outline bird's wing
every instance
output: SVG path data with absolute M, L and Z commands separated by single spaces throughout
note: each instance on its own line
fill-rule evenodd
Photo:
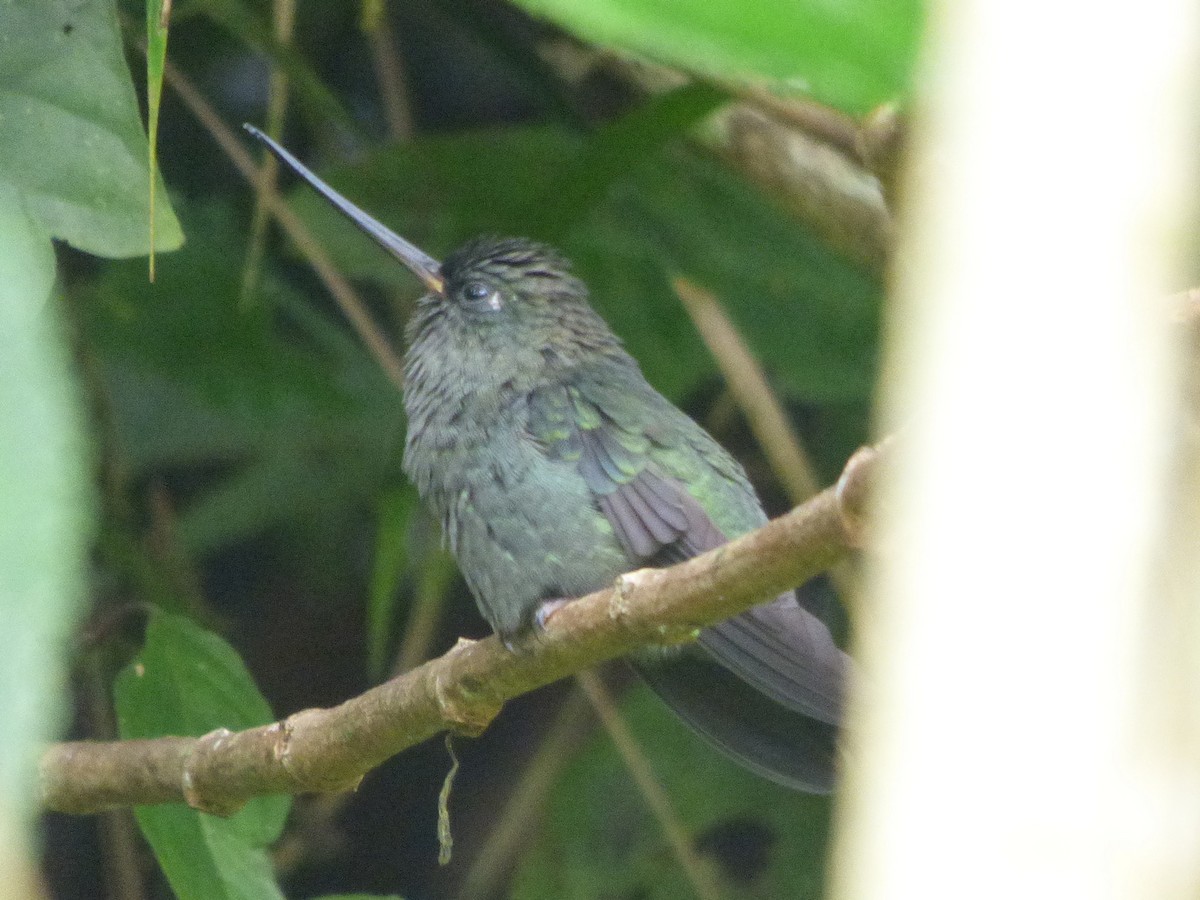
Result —
M 725 504 L 744 507 L 735 535 L 765 520 L 742 470 L 705 432 L 646 385 L 602 384 L 582 377 L 569 385 L 544 389 L 531 405 L 531 428 L 550 456 L 573 461 L 633 565 L 668 565 L 726 543 L 728 536 L 687 487 L 687 482 L 714 480 L 726 493 Z M 720 664 L 786 707 L 832 724 L 840 720 L 846 658 L 834 643 L 825 624 L 798 604 L 792 591 L 703 631 L 697 640 Z
M 579 378 L 579 383 L 543 388 L 530 398 L 530 430 L 550 457 L 573 462 L 632 564 L 648 563 L 666 550 L 683 547 L 681 543 L 691 532 L 713 547 L 726 540 L 695 502 L 689 504 L 680 483 L 656 471 L 652 464 L 652 435 L 642 422 L 651 416 L 638 415 L 633 407 L 643 399 L 626 394 L 610 404 L 595 396 L 596 387 Z M 695 553 L 676 554 L 678 559 Z

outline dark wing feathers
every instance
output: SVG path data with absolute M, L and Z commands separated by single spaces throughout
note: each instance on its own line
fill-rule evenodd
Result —
M 679 451 L 664 442 L 672 430 L 653 420 L 655 407 L 646 394 L 658 401 L 663 416 L 681 416 L 649 388 L 625 384 L 628 393 L 583 381 L 578 386 L 549 388 L 531 401 L 531 428 L 550 456 L 574 461 L 632 564 L 665 564 L 688 558 L 725 543 L 728 538 L 683 483 L 657 468 L 653 452 Z M 791 592 L 701 632 L 698 641 L 723 667 L 785 707 L 832 725 L 840 720 L 847 661 L 821 621 L 800 606 Z M 701 432 L 702 446 L 691 447 L 721 476 L 753 494 L 739 467 Z
M 760 689 L 782 705 L 831 724 L 840 723 L 847 660 L 834 643 L 826 627 L 814 616 L 799 606 L 790 592 L 769 604 L 759 606 L 701 632 L 698 641 L 731 671 Z
M 632 560 L 645 561 L 657 556 L 664 548 L 677 544 L 688 531 L 691 524 L 686 511 L 676 498 L 671 496 L 667 483 L 657 475 L 644 470 L 631 480 L 613 487 L 606 493 L 597 493 L 597 503 L 614 530 L 616 537 Z
M 579 435 L 582 452 L 579 468 L 591 491 L 601 494 L 609 492 L 636 477 L 641 466 L 637 458 L 618 443 L 614 435 L 601 425 L 595 428 L 580 428 Z
M 814 792 L 829 792 L 834 786 L 837 756 L 837 726 L 816 719 L 786 711 L 748 682 L 698 654 L 678 654 L 668 666 L 635 660 L 634 664 L 645 680 L 687 723 L 733 759 L 757 773 L 792 788 Z

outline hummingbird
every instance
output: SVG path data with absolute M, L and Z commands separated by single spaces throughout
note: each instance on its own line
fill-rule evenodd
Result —
M 706 431 L 651 387 L 621 342 L 590 304 L 588 290 L 559 251 L 527 239 L 484 236 L 463 244 L 440 263 L 336 193 L 283 147 L 250 124 L 245 129 L 417 277 L 427 289 L 407 325 L 403 399 L 408 422 L 402 467 L 439 520 L 447 543 L 483 617 L 511 650 L 561 603 L 610 585 L 618 575 L 646 566 L 666 566 L 714 548 L 765 523 L 767 517 L 741 466 Z M 639 674 L 683 721 L 722 752 L 754 772 L 794 789 L 822 794 L 834 788 L 839 728 L 849 662 L 822 621 L 789 592 L 700 632 L 695 642 L 674 648 L 646 648 L 631 659 Z

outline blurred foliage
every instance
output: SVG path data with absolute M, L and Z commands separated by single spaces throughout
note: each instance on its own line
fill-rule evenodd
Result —
M 712 863 L 723 892 L 732 896 L 811 898 L 823 896 L 823 858 L 831 808 L 827 798 L 789 792 L 745 771 L 712 750 L 669 713 L 649 689 L 638 684 L 621 707 L 630 728 L 645 751 L 654 774 L 673 801 L 680 822 L 694 838 L 698 854 Z M 512 888 L 514 898 L 577 898 L 638 897 L 647 900 L 673 900 L 695 896 L 660 828 L 644 801 L 627 787 L 628 773 L 606 737 L 597 737 L 565 771 L 548 810 L 546 821 L 521 864 Z
M 743 0 L 737 3 L 721 3 L 710 0 L 597 0 L 585 4 L 571 0 L 518 0 L 528 11 L 546 16 L 591 41 L 669 62 L 690 71 L 726 78 L 756 77 L 776 80 L 778 88 L 808 94 L 823 102 L 851 112 L 862 113 L 905 92 L 916 51 L 921 9 L 917 0 L 849 0 L 837 3 L 806 2 L 786 3 L 775 0 Z
M 0 815 L 0 831 L 9 837 L 8 860 L 24 851 L 13 839 L 27 830 L 34 813 L 36 759 L 42 745 L 60 731 L 69 700 L 62 693 L 66 639 L 75 624 L 83 594 L 91 499 L 86 479 L 86 456 L 77 395 L 54 291 L 54 256 L 47 233 L 26 214 L 17 189 L 0 181 L 0 381 L 0 405 L 5 425 L 0 431 L 0 618 L 3 623 L 3 651 L 0 661 Z
M 253 192 L 167 87 L 157 146 L 166 186 L 156 192 L 156 248 L 181 250 L 160 257 L 153 285 L 140 258 L 148 249 L 148 145 L 137 118 L 141 49 L 120 44 L 117 2 L 0 4 L 0 292 L 7 329 L 0 345 L 0 477 L 10 531 L 0 531 L 0 572 L 38 588 L 36 598 L 7 583 L 0 602 L 19 604 L 3 625 L 11 663 L 38 674 L 9 677 L 13 730 L 0 730 L 2 761 L 28 763 L 32 737 L 54 729 L 63 700 L 49 701 L 79 585 L 85 529 L 80 473 L 92 458 L 101 501 L 90 589 L 95 608 L 85 643 L 115 686 L 121 734 L 146 736 L 242 727 L 359 692 L 391 668 L 394 649 L 425 657 L 486 629 L 457 579 L 447 590 L 436 540 L 399 468 L 405 428 L 400 397 L 287 242 L 271 241 L 248 302 L 240 302 Z M 710 426 L 745 462 L 771 504 L 779 493 L 722 390 L 716 367 L 668 285 L 680 273 L 714 291 L 761 358 L 817 460 L 831 473 L 866 432 L 881 289 L 878 275 L 847 262 L 740 176 L 687 139 L 690 128 L 727 99 L 712 85 L 691 85 L 652 99 L 602 73 L 571 78 L 545 61 L 542 44 L 563 34 L 515 7 L 482 0 L 433 0 L 384 6 L 395 47 L 361 31 L 359 6 L 301 1 L 294 45 L 279 45 L 268 0 L 193 0 L 174 4 L 170 56 L 231 126 L 264 116 L 268 65 L 288 73 L 296 99 L 286 143 L 356 202 L 439 257 L 479 231 L 524 235 L 561 245 L 591 288 L 595 302 L 659 389 Z M 500 810 L 541 740 L 547 697 L 519 700 L 480 741 L 467 744 L 454 799 L 455 863 L 436 870 L 435 798 L 447 765 L 442 753 L 415 748 L 383 768 L 331 813 L 299 800 L 275 860 L 267 854 L 287 816 L 287 799 L 258 800 L 228 822 L 173 806 L 138 810 L 138 819 L 165 876 L 147 871 L 153 897 L 307 897 L 347 890 L 419 897 L 450 895 L 503 820 Z M 730 81 L 747 79 L 806 94 L 853 114 L 907 92 L 920 16 L 914 0 L 729 4 L 692 0 L 580 3 L 528 0 L 521 5 L 581 37 Z M 637 690 L 624 707 L 701 855 L 713 860 L 731 897 L 817 896 L 821 890 L 829 802 L 790 794 L 732 767 Z M 684 897 L 684 881 L 643 801 L 603 737 L 570 762 L 513 868 L 519 897 Z M 395 346 L 417 285 L 310 193 L 287 183 L 289 201 L 344 269 Z M 56 897 L 97 897 L 106 866 L 87 858 L 94 822 L 50 818 L 48 844 L 47 881 Z M 410 105 L 416 134 L 384 138 L 383 91 Z M 136 659 L 124 623 L 131 608 L 154 611 Z M 48 234 L 67 242 L 58 259 L 63 308 L 53 307 Z M 74 730 L 79 737 L 111 737 L 81 703 Z M 146 18 L 144 4 L 121 1 L 128 36 Z M 78 666 L 81 695 L 110 686 L 90 684 L 95 665 Z M 382 84 L 380 52 L 405 78 Z M 88 397 L 90 418 L 71 411 L 72 391 Z
M 398 478 L 403 425 L 400 397 L 374 363 L 327 313 L 315 309 L 285 282 L 267 277 L 261 289 L 266 302 L 247 309 L 237 304 L 243 227 L 227 202 L 180 207 L 196 240 L 161 266 L 156 284 L 147 284 L 143 265 L 116 262 L 79 289 L 83 329 L 99 358 L 114 419 L 114 433 L 133 478 L 167 470 L 206 469 L 214 474 L 181 511 L 177 531 L 187 553 L 199 556 L 283 522 L 328 514 L 332 507 L 369 501 L 385 474 Z

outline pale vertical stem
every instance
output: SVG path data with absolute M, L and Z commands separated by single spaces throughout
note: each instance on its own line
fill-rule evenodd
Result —
M 409 671 L 429 659 L 429 651 L 435 637 L 445 604 L 447 593 L 456 572 L 453 561 L 444 550 L 430 555 L 418 584 L 403 632 L 403 637 L 392 668 L 393 676 Z
M 255 188 L 255 203 L 248 243 L 249 248 L 243 270 L 240 299 L 243 304 L 251 303 L 258 286 L 265 246 L 268 211 L 266 196 L 277 188 L 278 162 L 271 153 L 263 152 L 263 161 Z M 288 76 L 282 69 L 272 69 L 269 78 L 269 86 L 266 133 L 280 140 L 290 92 Z M 290 46 L 294 37 L 296 6 L 295 0 L 274 0 L 272 7 L 274 35 L 282 47 Z
M 274 190 L 265 193 L 270 209 L 283 230 L 312 267 L 370 353 L 398 389 L 403 388 L 403 364 L 387 338 L 372 319 L 367 308 L 346 279 L 337 269 L 327 251 L 313 236 L 299 218 Z M 253 184 L 258 176 L 258 170 L 249 154 L 207 100 L 181 71 L 168 63 L 164 70 L 165 80 L 214 139 L 241 174 Z
M 598 675 L 589 669 L 576 674 L 576 681 L 588 699 L 652 813 L 662 829 L 666 839 L 697 897 L 703 900 L 719 900 L 722 893 L 711 865 L 696 854 L 690 836 L 680 820 L 669 797 L 657 778 L 640 745 L 620 715 L 612 698 Z
M 733 397 L 745 416 L 754 435 L 793 504 L 797 505 L 817 493 L 821 487 L 817 474 L 797 436 L 780 401 L 773 391 L 761 366 L 714 295 L 685 278 L 677 277 L 671 281 L 674 290 L 718 365 Z
M 863 694 L 857 698 L 833 881 L 836 896 L 856 900 L 915 897 L 1192 898 L 1200 895 L 1200 717 L 1197 630 L 1196 466 L 1171 491 L 1184 490 L 1191 516 L 1169 510 L 1168 477 L 1177 368 L 1166 305 L 1151 300 L 1171 285 L 1193 189 L 1199 12 L 1194 0 L 1147 0 L 1134 6 L 956 1 L 931 5 L 926 107 L 918 112 L 884 369 L 882 419 L 908 423 L 879 497 L 882 557 L 873 574 L 860 647 Z
M 409 96 L 407 75 L 387 10 L 386 0 L 380 0 L 378 13 L 365 27 L 372 54 L 381 104 L 388 129 L 388 136 L 396 142 L 410 141 L 415 133 Z
M 563 771 L 572 760 L 581 743 L 591 731 L 591 706 L 579 690 L 573 690 L 556 714 L 555 720 L 509 795 L 500 814 L 493 817 L 491 828 L 479 853 L 470 863 L 466 876 L 456 894 L 462 900 L 475 900 L 497 896 L 504 878 L 518 863 L 523 848 L 540 829 L 546 815 L 546 808 Z

